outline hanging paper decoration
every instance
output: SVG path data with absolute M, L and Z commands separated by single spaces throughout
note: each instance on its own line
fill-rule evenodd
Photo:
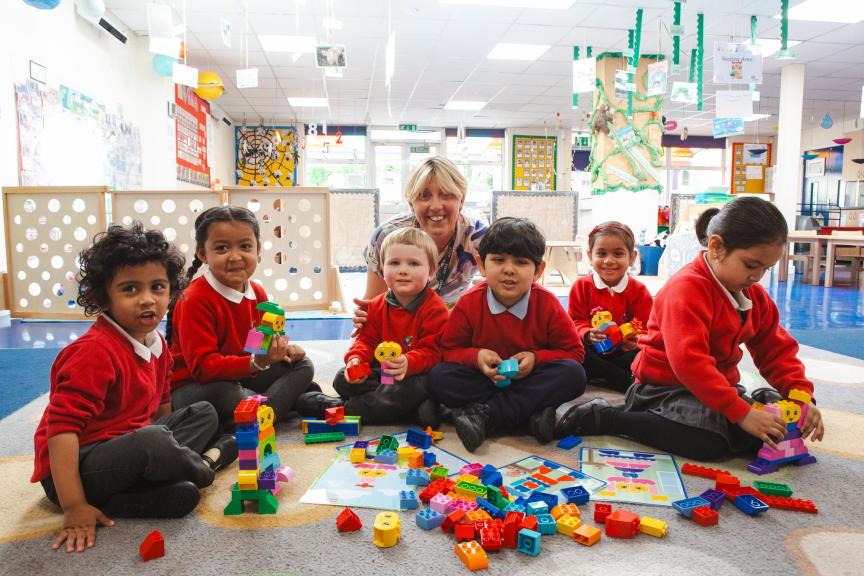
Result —
M 574 109 L 578 108 L 579 101 L 578 94 L 574 91 L 572 94 L 572 108 Z M 579 60 L 579 53 L 580 51 L 579 46 L 573 46 L 573 61 L 575 62 Z M 574 69 L 574 76 L 575 74 L 575 67 Z
M 643 10 L 639 7 L 636 14 L 636 25 L 632 35 L 632 45 L 631 47 L 633 52 L 630 58 L 628 69 L 629 84 L 633 84 L 635 79 L 635 73 L 639 63 L 641 39 L 641 28 L 642 24 Z M 628 92 L 628 102 L 627 115 L 628 119 L 632 119 L 633 111 L 633 91 Z
M 24 3 L 32 7 L 43 10 L 51 10 L 55 8 L 60 4 L 60 0 L 24 0 Z
M 178 61 L 176 58 L 160 54 L 154 54 L 152 61 L 152 66 L 157 75 L 165 77 L 170 77 L 173 73 L 173 64 Z
M 674 75 L 680 73 L 680 37 L 682 32 L 681 19 L 681 2 L 679 1 L 674 2 L 673 22 L 673 26 L 671 30 L 673 36 L 672 69 L 671 73 Z
M 755 47 L 756 45 L 757 20 L 757 16 L 753 15 L 751 17 L 751 22 L 750 41 L 751 47 Z M 756 83 L 749 83 L 749 89 L 751 93 L 756 91 Z
M 696 66 L 697 100 L 697 111 L 703 111 L 703 70 L 704 48 L 704 14 L 698 12 L 697 17 L 697 62 Z
M 850 142 L 853 139 L 846 137 L 842 138 L 836 138 L 832 140 L 834 143 L 840 145 L 844 145 Z
M 781 0 L 781 48 L 775 54 L 775 59 L 780 60 L 794 60 L 796 57 L 795 51 L 788 49 L 788 0 Z
M 823 129 L 830 129 L 833 125 L 833 119 L 830 114 L 831 113 L 826 112 L 822 119 L 821 124 L 820 124 Z

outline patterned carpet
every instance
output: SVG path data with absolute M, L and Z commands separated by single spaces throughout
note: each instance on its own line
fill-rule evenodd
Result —
M 27 481 L 32 470 L 32 436 L 46 400 L 45 394 L 0 422 L 0 477 L 6 489 L 0 508 L 0 574 L 166 574 L 177 575 L 376 574 L 386 573 L 441 574 L 462 573 L 466 570 L 454 554 L 454 540 L 438 531 L 424 532 L 415 525 L 413 513 L 401 512 L 402 540 L 394 548 L 380 549 L 372 544 L 372 525 L 376 510 L 356 509 L 365 527 L 358 533 L 338 534 L 334 520 L 341 508 L 297 503 L 307 488 L 334 458 L 333 445 L 303 445 L 297 420 L 276 430 L 280 457 L 296 471 L 296 477 L 278 496 L 281 506 L 276 516 L 243 515 L 227 517 L 222 515 L 236 471 L 236 464 L 222 473 L 203 494 L 202 502 L 193 514 L 180 520 L 118 520 L 116 527 L 100 530 L 96 547 L 80 556 L 51 551 L 50 544 L 62 517 L 44 497 L 40 487 Z M 864 476 L 864 449 L 860 440 L 864 425 L 864 362 L 804 346 L 801 355 L 814 382 L 827 427 L 825 443 L 810 446 L 819 463 L 799 469 L 786 468 L 764 479 L 791 484 L 796 497 L 814 500 L 821 512 L 811 515 L 775 510 L 751 519 L 728 504 L 720 511 L 720 525 L 704 529 L 667 508 L 627 505 L 634 513 L 654 516 L 669 522 L 669 533 L 663 540 L 641 535 L 632 540 L 604 539 L 587 549 L 560 535 L 544 536 L 541 555 L 533 558 L 509 549 L 490 554 L 489 574 L 698 574 L 749 575 L 816 574 L 823 575 L 860 574 L 864 553 L 864 521 L 861 517 L 860 479 Z M 474 456 L 465 453 L 451 427 L 445 425 L 441 447 L 465 458 L 501 466 L 533 454 L 578 468 L 578 450 L 566 451 L 552 445 L 540 446 L 528 436 L 504 437 L 487 442 Z M 310 341 L 303 344 L 315 362 L 319 381 L 329 381 L 339 365 L 346 341 Z M 137 555 L 138 544 L 152 529 L 159 529 L 166 537 L 166 557 L 144 564 Z M 590 446 L 646 449 L 627 440 L 608 437 L 590 438 Z M 717 464 L 734 472 L 747 484 L 758 478 L 747 472 L 744 459 Z M 711 485 L 711 481 L 684 475 L 688 495 L 697 495 Z M 364 427 L 362 438 L 403 430 L 406 426 Z M 759 378 L 752 367 L 746 372 L 749 385 L 758 385 Z

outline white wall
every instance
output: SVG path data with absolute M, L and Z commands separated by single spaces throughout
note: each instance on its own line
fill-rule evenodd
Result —
M 6 1 L 0 5 L 0 186 L 18 186 L 17 126 L 14 85 L 29 79 L 29 60 L 46 66 L 49 86 L 56 88 L 63 84 L 104 104 L 109 110 L 122 112 L 124 119 L 140 129 L 141 137 L 143 189 L 204 189 L 175 179 L 175 121 L 167 116 L 167 103 L 174 100 L 171 78 L 158 77 L 153 70 L 146 38 L 138 38 L 123 27 L 118 19 L 108 13 L 105 18 L 128 37 L 125 46 L 104 30 L 78 17 L 72 0 L 62 1 L 58 8 L 48 11 L 33 9 L 19 0 Z M 219 178 L 223 184 L 233 184 L 234 159 L 233 128 L 221 122 L 214 122 L 213 141 L 209 145 L 212 178 Z M 4 236 L 0 236 L 0 270 L 6 270 Z
M 846 133 L 860 130 L 864 125 L 864 119 L 858 119 L 850 113 L 846 120 L 832 114 L 834 122 L 832 128 L 826 129 L 821 127 L 822 116 L 814 113 L 812 127 L 809 113 L 805 112 L 805 116 L 802 123 L 802 130 L 800 147 L 802 152 L 808 150 L 835 146 L 838 145 L 831 140 L 844 137 Z M 857 120 L 858 127 L 854 126 Z

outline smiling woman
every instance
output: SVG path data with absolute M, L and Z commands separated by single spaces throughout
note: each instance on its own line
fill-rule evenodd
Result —
M 397 215 L 376 228 L 364 253 L 368 268 L 365 299 L 368 300 L 386 291 L 380 254 L 384 238 L 392 231 L 407 227 L 416 227 L 425 231 L 435 242 L 439 256 L 430 286 L 451 306 L 470 286 L 472 277 L 477 273 L 479 243 L 489 223 L 482 215 L 470 212 L 464 208 L 465 194 L 467 190 L 466 180 L 455 165 L 449 160 L 440 156 L 430 158 L 418 165 L 410 175 L 405 191 L 405 198 L 411 208 L 411 212 Z

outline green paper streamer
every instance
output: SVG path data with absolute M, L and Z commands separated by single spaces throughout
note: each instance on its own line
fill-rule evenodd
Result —
M 698 12 L 697 17 L 697 64 L 696 68 L 697 82 L 697 111 L 703 111 L 703 70 L 704 48 L 704 14 Z
M 756 45 L 757 25 L 757 16 L 753 15 L 751 17 L 751 26 L 750 39 L 751 47 Z M 752 83 L 748 85 L 751 92 L 755 92 L 757 88 L 756 84 Z
M 676 34 L 673 37 L 673 47 L 672 60 L 673 66 L 680 66 L 680 35 Z M 681 25 L 681 2 L 674 2 L 673 25 L 677 27 Z
M 642 24 L 643 10 L 639 7 L 636 14 L 636 24 L 633 36 L 633 43 L 632 47 L 633 51 L 633 55 L 631 56 L 630 63 L 634 71 L 632 74 L 628 74 L 629 81 L 635 85 L 635 77 L 639 62 L 639 56 L 641 41 L 641 28 Z M 633 92 L 628 92 L 628 99 L 627 118 L 632 120 L 633 108 Z
M 785 52 L 787 50 L 788 38 L 788 0 L 781 0 L 781 50 Z
M 573 92 L 572 95 L 572 108 L 574 109 L 578 108 L 579 102 L 579 97 L 577 93 Z M 573 46 L 573 62 L 579 60 L 579 55 L 580 51 L 579 46 Z
M 689 78 L 688 83 L 695 83 L 695 74 L 697 55 L 697 49 L 691 49 Z
M 586 49 L 586 56 L 587 58 L 591 58 L 592 57 L 592 53 L 593 51 L 592 46 L 588 45 Z

